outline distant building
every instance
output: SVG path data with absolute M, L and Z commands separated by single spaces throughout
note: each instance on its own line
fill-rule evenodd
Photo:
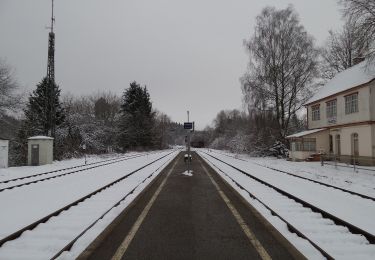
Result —
M 8 140 L 4 138 L 0 137 L 0 168 L 7 168 L 8 166 L 8 158 L 9 144 L 9 140 Z
M 291 151 L 290 156 L 296 160 L 304 160 L 308 158 L 312 158 L 321 153 L 333 156 L 344 162 L 353 162 L 354 160 L 364 165 L 375 165 L 375 64 L 367 66 L 365 60 L 346 70 L 339 73 L 318 91 L 305 105 L 307 109 L 307 114 L 308 130 L 286 137 L 290 139 L 291 147 Z

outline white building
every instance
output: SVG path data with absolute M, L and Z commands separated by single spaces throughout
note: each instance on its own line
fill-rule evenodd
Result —
M 291 142 L 291 150 L 290 157 L 299 160 L 303 160 L 314 155 L 322 153 L 333 156 L 342 161 L 349 162 L 355 161 L 365 165 L 375 165 L 375 64 L 369 65 L 364 61 L 338 74 L 318 91 L 305 105 L 307 112 L 308 131 L 303 132 L 288 136 Z
M 36 136 L 28 138 L 28 165 L 37 166 L 39 165 L 50 164 L 53 162 L 53 142 L 54 138 L 46 136 Z
M 9 140 L 5 139 L 0 137 L 0 168 L 7 168 L 8 166 L 8 158 L 9 144 Z

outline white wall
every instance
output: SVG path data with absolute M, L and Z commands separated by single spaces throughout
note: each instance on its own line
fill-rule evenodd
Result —
M 0 140 L 0 168 L 7 168 L 8 166 L 8 159 L 9 141 L 7 140 Z
M 308 106 L 308 129 L 320 128 L 324 128 L 324 127 L 358 122 L 367 121 L 371 120 L 370 106 L 371 106 L 371 110 L 374 110 L 375 115 L 375 108 L 373 108 L 373 104 L 370 105 L 370 89 L 370 85 L 357 89 L 351 92 L 347 92 L 328 99 L 325 99 L 313 105 L 320 104 L 320 120 L 312 121 L 312 105 Z M 358 108 L 359 112 L 349 114 L 345 114 L 345 96 L 358 91 Z M 335 124 L 329 124 L 326 115 L 326 102 L 337 98 L 337 119 Z M 371 99 L 375 102 L 373 90 L 371 92 Z M 375 89 L 375 87 L 372 88 Z
M 333 138 L 334 151 L 336 152 L 336 135 L 340 133 L 341 149 L 341 155 L 346 155 L 350 156 L 352 148 L 351 137 L 352 133 L 357 133 L 359 138 L 359 156 L 369 156 L 369 157 L 373 156 L 374 143 L 373 134 L 373 130 L 374 126 L 368 125 L 361 125 L 363 126 L 358 126 L 346 127 L 338 129 L 335 129 L 335 131 L 331 131 Z
M 370 103 L 371 119 L 373 121 L 375 121 L 375 79 L 370 85 Z
M 39 144 L 39 165 L 50 164 L 53 162 L 53 140 L 45 139 L 35 140 L 37 139 L 31 139 L 33 140 L 28 140 L 28 165 L 31 165 L 31 146 L 34 144 Z

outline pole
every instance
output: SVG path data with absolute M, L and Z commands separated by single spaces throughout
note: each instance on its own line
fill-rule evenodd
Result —
M 188 165 L 187 163 L 188 167 L 188 173 L 190 173 L 190 164 L 191 160 L 190 147 L 190 135 L 191 131 L 192 130 L 188 129 Z M 187 111 L 188 121 L 189 123 L 189 111 Z

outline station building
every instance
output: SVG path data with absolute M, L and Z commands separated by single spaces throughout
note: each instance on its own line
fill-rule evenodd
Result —
M 319 90 L 305 105 L 307 113 L 308 130 L 288 136 L 291 146 L 290 157 L 294 160 L 302 160 L 318 158 L 322 153 L 339 160 L 339 161 L 352 163 L 355 162 L 364 165 L 375 165 L 375 64 L 369 65 L 365 60 L 350 68 L 339 73 Z

